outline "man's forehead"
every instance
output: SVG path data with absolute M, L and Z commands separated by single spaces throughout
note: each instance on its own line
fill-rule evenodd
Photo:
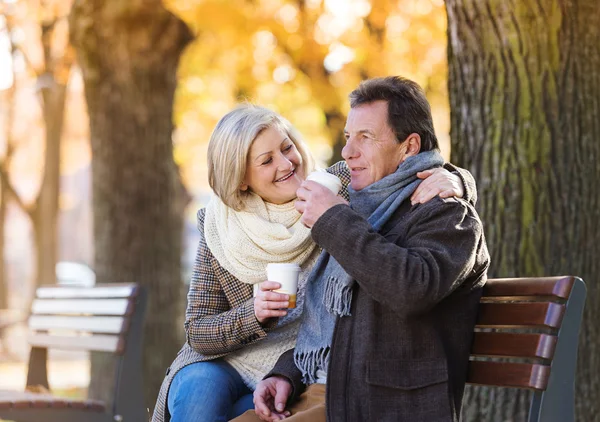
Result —
M 370 103 L 362 104 L 352 108 L 349 113 L 346 123 L 345 131 L 356 131 L 354 132 L 370 131 L 376 129 L 389 128 L 387 121 L 388 112 L 387 109 L 387 102 L 383 101 L 378 101 Z

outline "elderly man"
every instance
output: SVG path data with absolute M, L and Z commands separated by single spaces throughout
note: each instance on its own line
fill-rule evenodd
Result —
M 301 328 L 296 347 L 282 355 L 271 374 L 259 384 L 254 394 L 255 415 L 247 412 L 239 420 L 278 420 L 286 418 L 302 421 L 459 421 L 469 355 L 477 309 L 489 262 L 481 221 L 473 207 L 463 199 L 438 197 L 424 204 L 411 204 L 410 197 L 419 182 L 416 173 L 443 165 L 433 127 L 430 107 L 421 88 L 414 82 L 398 77 L 367 80 L 350 94 L 351 107 L 345 130 L 347 142 L 342 154 L 351 173 L 350 205 L 315 182 L 305 181 L 299 190 L 296 206 L 316 242 L 325 249 L 311 274 Z

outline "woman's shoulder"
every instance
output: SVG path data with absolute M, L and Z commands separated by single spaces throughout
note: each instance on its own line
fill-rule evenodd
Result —
M 339 193 L 344 199 L 349 200 L 348 190 L 347 189 L 350 182 L 351 177 L 350 175 L 350 171 L 345 161 L 339 161 L 326 169 L 326 171 L 337 176 L 341 180 L 342 184 L 342 188 Z
M 204 232 L 204 224 L 206 213 L 206 208 L 202 208 L 197 211 L 197 226 L 198 230 L 202 233 Z
M 341 178 L 345 176 L 350 177 L 350 172 L 348 167 L 345 161 L 342 160 L 332 165 L 326 169 L 326 171 L 335 175 Z

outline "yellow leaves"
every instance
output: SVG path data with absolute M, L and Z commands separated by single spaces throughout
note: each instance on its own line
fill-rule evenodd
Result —
M 304 134 L 321 158 L 331 153 L 330 144 L 338 128 L 326 127 L 325 113 L 345 115 L 348 109 L 347 96 L 362 78 L 398 74 L 415 79 L 427 88 L 434 107 L 434 114 L 443 121 L 448 112 L 445 84 L 446 72 L 445 43 L 446 19 L 443 1 L 437 0 L 256 0 L 167 0 L 169 7 L 192 27 L 197 37 L 181 59 L 175 112 L 177 153 L 178 162 L 187 162 L 194 166 L 205 165 L 205 156 L 195 145 L 206 142 L 217 119 L 242 98 L 271 107 L 290 119 Z M 186 173 L 198 176 L 203 171 L 195 170 Z M 179 152 L 184 147 L 189 153 Z

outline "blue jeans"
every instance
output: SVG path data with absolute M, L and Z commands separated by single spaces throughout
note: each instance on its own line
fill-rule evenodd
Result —
M 214 422 L 227 421 L 236 417 L 248 410 L 254 408 L 252 392 L 243 382 L 241 377 L 234 368 L 221 359 L 211 361 L 201 362 L 188 365 L 179 371 L 175 376 L 170 387 L 167 400 L 168 410 L 171 416 L 171 422 Z

